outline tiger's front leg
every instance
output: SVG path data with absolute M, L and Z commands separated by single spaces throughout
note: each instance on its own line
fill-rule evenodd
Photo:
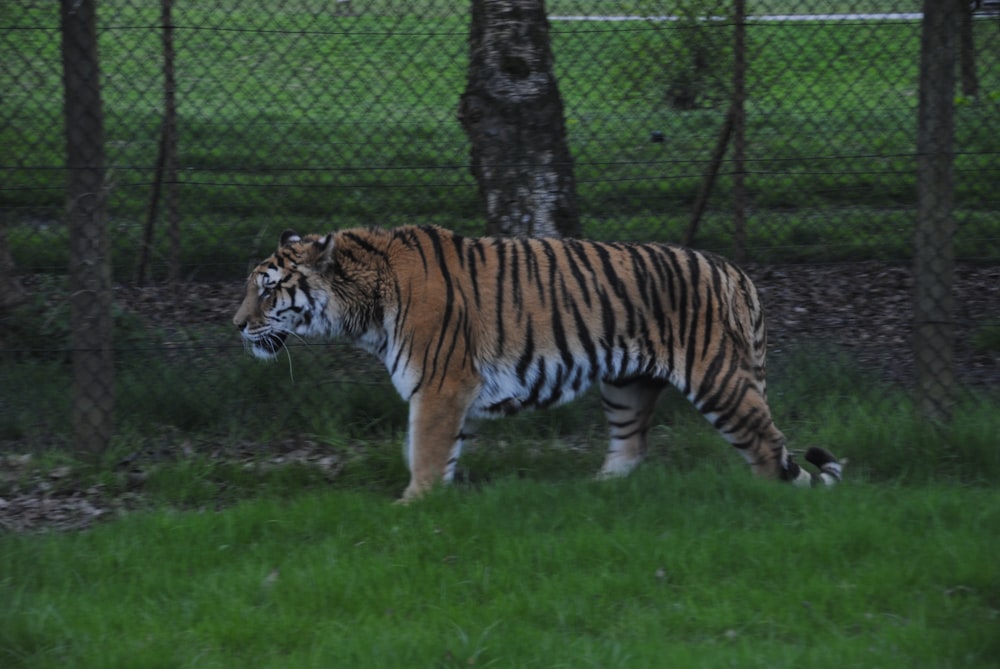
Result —
M 464 442 L 463 426 L 471 399 L 471 394 L 444 394 L 422 390 L 409 401 L 409 420 L 405 454 L 411 476 L 409 484 L 403 494 L 401 501 L 405 503 L 415 499 L 439 483 L 450 483 Z

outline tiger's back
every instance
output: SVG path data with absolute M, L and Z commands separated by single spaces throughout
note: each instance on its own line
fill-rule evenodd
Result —
M 550 239 L 471 238 L 434 227 L 407 227 L 390 230 L 347 230 L 322 237 L 287 236 L 275 256 L 261 265 L 236 320 L 249 341 L 267 341 L 266 331 L 347 336 L 382 358 L 399 393 L 411 403 L 407 451 L 412 477 L 404 497 L 414 497 L 438 480 L 450 480 L 466 434 L 467 418 L 496 416 L 566 402 L 599 381 L 604 409 L 609 419 L 611 442 L 602 475 L 628 473 L 642 457 L 654 403 L 665 384 L 674 385 L 740 450 L 759 475 L 808 483 L 813 478 L 793 461 L 767 407 L 765 379 L 766 330 L 759 296 L 747 274 L 721 257 L 670 244 L 629 244 Z M 253 319 L 264 281 L 273 283 L 267 299 L 287 285 L 284 307 L 277 298 L 269 313 L 283 317 L 268 322 L 265 309 Z M 828 484 L 839 478 L 839 466 L 827 452 L 811 452 L 807 457 L 822 470 L 817 479 Z
M 741 270 L 719 257 L 668 244 L 617 244 L 568 240 L 459 237 L 437 229 L 412 228 L 406 243 L 416 249 L 433 249 L 432 262 L 423 262 L 428 254 L 417 251 L 418 262 L 399 263 L 406 271 L 393 273 L 404 289 L 397 327 L 408 334 L 399 341 L 392 365 L 413 366 L 411 339 L 434 334 L 427 365 L 420 364 L 419 383 L 447 381 L 467 363 L 497 389 L 480 408 L 486 413 L 508 413 L 508 409 L 543 407 L 573 398 L 596 380 L 617 381 L 646 376 L 668 381 L 689 395 L 692 387 L 723 371 L 711 362 L 732 357 L 736 363 L 758 369 L 762 392 L 766 332 L 759 298 L 751 281 Z

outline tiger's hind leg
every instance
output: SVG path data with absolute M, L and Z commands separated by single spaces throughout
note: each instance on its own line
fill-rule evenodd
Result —
M 652 378 L 638 378 L 624 382 L 607 381 L 601 382 L 601 395 L 602 403 L 609 425 L 610 441 L 609 450 L 598 477 L 605 478 L 628 475 L 645 455 L 649 427 L 656 401 L 666 383 Z
M 809 486 L 815 484 L 832 485 L 841 479 L 841 466 L 833 455 L 823 449 L 813 447 L 806 453 L 806 459 L 821 471 L 815 476 L 799 466 L 787 449 L 786 438 L 774 423 L 764 390 L 763 382 L 747 372 L 742 375 L 737 373 L 729 380 L 725 391 L 700 392 L 692 388 L 693 403 L 731 444 L 736 447 L 758 477 L 788 481 L 797 486 Z

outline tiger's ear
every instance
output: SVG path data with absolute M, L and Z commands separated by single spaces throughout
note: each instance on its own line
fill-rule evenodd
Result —
M 283 247 L 296 242 L 301 241 L 301 237 L 295 231 L 290 229 L 286 229 L 280 236 L 279 247 Z
M 329 233 L 313 240 L 312 246 L 316 257 L 322 262 L 326 263 L 331 259 L 334 247 L 334 234 Z

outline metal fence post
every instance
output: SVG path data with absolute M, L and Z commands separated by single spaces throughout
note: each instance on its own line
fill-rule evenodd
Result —
M 167 231 L 170 247 L 168 280 L 176 297 L 180 289 L 182 258 L 181 244 L 180 199 L 178 177 L 178 147 L 174 32 L 172 13 L 173 0 L 161 0 L 161 17 L 163 25 L 164 97 L 163 153 L 166 193 L 166 204 L 168 224 Z
M 731 109 L 733 144 L 733 204 L 734 222 L 733 255 L 736 262 L 744 262 L 746 257 L 746 200 L 745 169 L 746 139 L 745 135 L 746 119 L 745 101 L 746 97 L 745 83 L 746 67 L 746 11 L 745 0 L 734 0 L 734 59 L 732 105 Z

